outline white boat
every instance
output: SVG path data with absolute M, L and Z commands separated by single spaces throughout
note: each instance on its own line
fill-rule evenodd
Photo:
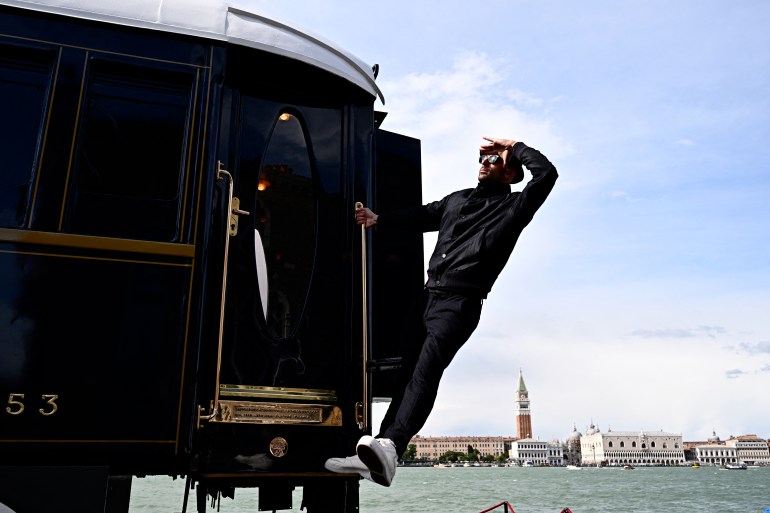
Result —
M 571 470 L 582 470 L 582 467 L 575 465 L 568 465 L 567 464 L 566 469 Z
M 522 463 L 522 467 L 534 467 L 534 462 L 531 460 L 527 460 Z

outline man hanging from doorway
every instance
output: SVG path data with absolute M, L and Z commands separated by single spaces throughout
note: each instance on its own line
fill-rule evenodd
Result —
M 437 243 L 429 262 L 419 322 L 407 332 L 407 341 L 413 345 L 414 358 L 406 358 L 402 370 L 401 394 L 395 393 L 377 436 L 363 436 L 357 444 L 355 456 L 328 459 L 325 466 L 330 472 L 355 473 L 384 486 L 390 486 L 395 473 L 398 457 L 406 450 L 409 440 L 422 428 L 434 404 L 442 374 L 458 351 L 477 327 L 483 301 L 508 260 L 521 233 L 551 192 L 558 175 L 550 161 L 538 151 L 518 140 L 483 137 L 487 141 L 480 146 L 478 186 L 455 192 L 438 201 L 416 208 L 376 214 L 366 207 L 355 211 L 356 222 L 369 228 L 429 231 L 438 231 Z M 532 177 L 521 192 L 511 192 L 511 185 L 522 181 L 524 174 L 522 164 L 531 172 Z

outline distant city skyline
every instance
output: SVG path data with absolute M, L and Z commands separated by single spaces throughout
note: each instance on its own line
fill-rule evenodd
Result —
M 533 428 L 531 404 L 529 393 L 524 377 L 524 370 L 520 368 L 519 370 L 516 388 L 512 392 L 512 400 L 515 419 L 513 434 L 491 435 L 482 433 L 480 434 L 456 433 L 448 435 L 435 435 L 435 437 L 464 437 L 477 436 L 481 438 L 492 438 L 496 436 L 514 439 L 532 438 L 538 440 L 542 439 Z M 546 441 L 565 441 L 572 436 L 597 433 L 639 433 L 654 434 L 665 431 L 661 429 L 641 429 L 637 430 L 629 429 L 613 430 L 609 423 L 603 431 L 598 423 L 591 419 L 581 432 L 577 427 L 577 423 L 573 423 L 572 432 L 562 437 L 549 437 Z M 716 429 L 712 429 L 711 436 L 700 440 L 693 439 L 687 440 L 684 433 L 678 433 L 685 442 L 708 441 L 722 441 L 723 437 L 718 434 Z M 728 434 L 724 439 L 732 439 L 740 437 L 753 435 L 770 441 L 770 436 L 763 436 L 757 433 Z M 434 437 L 434 435 L 417 434 L 421 437 L 428 438 Z

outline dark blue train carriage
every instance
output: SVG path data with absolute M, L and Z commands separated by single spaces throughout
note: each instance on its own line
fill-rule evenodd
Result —
M 373 104 L 379 93 L 372 68 L 318 37 L 218 1 L 103 2 L 92 0 L 1 0 L 0 13 L 0 399 L 0 504 L 18 513 L 46 511 L 127 512 L 132 476 L 165 475 L 185 477 L 198 511 L 204 511 L 209 497 L 231 496 L 239 487 L 259 487 L 259 510 L 290 509 L 292 490 L 301 486 L 307 511 L 358 511 L 358 476 L 330 474 L 323 469 L 325 458 L 350 454 L 361 433 L 371 432 L 370 401 L 389 395 L 390 369 L 398 368 L 398 354 L 392 349 L 402 301 L 422 286 L 422 243 L 420 235 L 378 235 L 362 259 L 361 230 L 352 223 L 355 202 L 383 209 L 420 203 L 419 141 L 381 130 Z

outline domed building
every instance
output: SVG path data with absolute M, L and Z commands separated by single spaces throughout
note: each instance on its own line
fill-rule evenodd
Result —
M 575 424 L 573 424 L 573 429 L 569 436 L 567 437 L 565 445 L 565 452 L 564 456 L 566 465 L 581 465 L 581 448 L 580 441 L 582 434 L 577 429 Z

